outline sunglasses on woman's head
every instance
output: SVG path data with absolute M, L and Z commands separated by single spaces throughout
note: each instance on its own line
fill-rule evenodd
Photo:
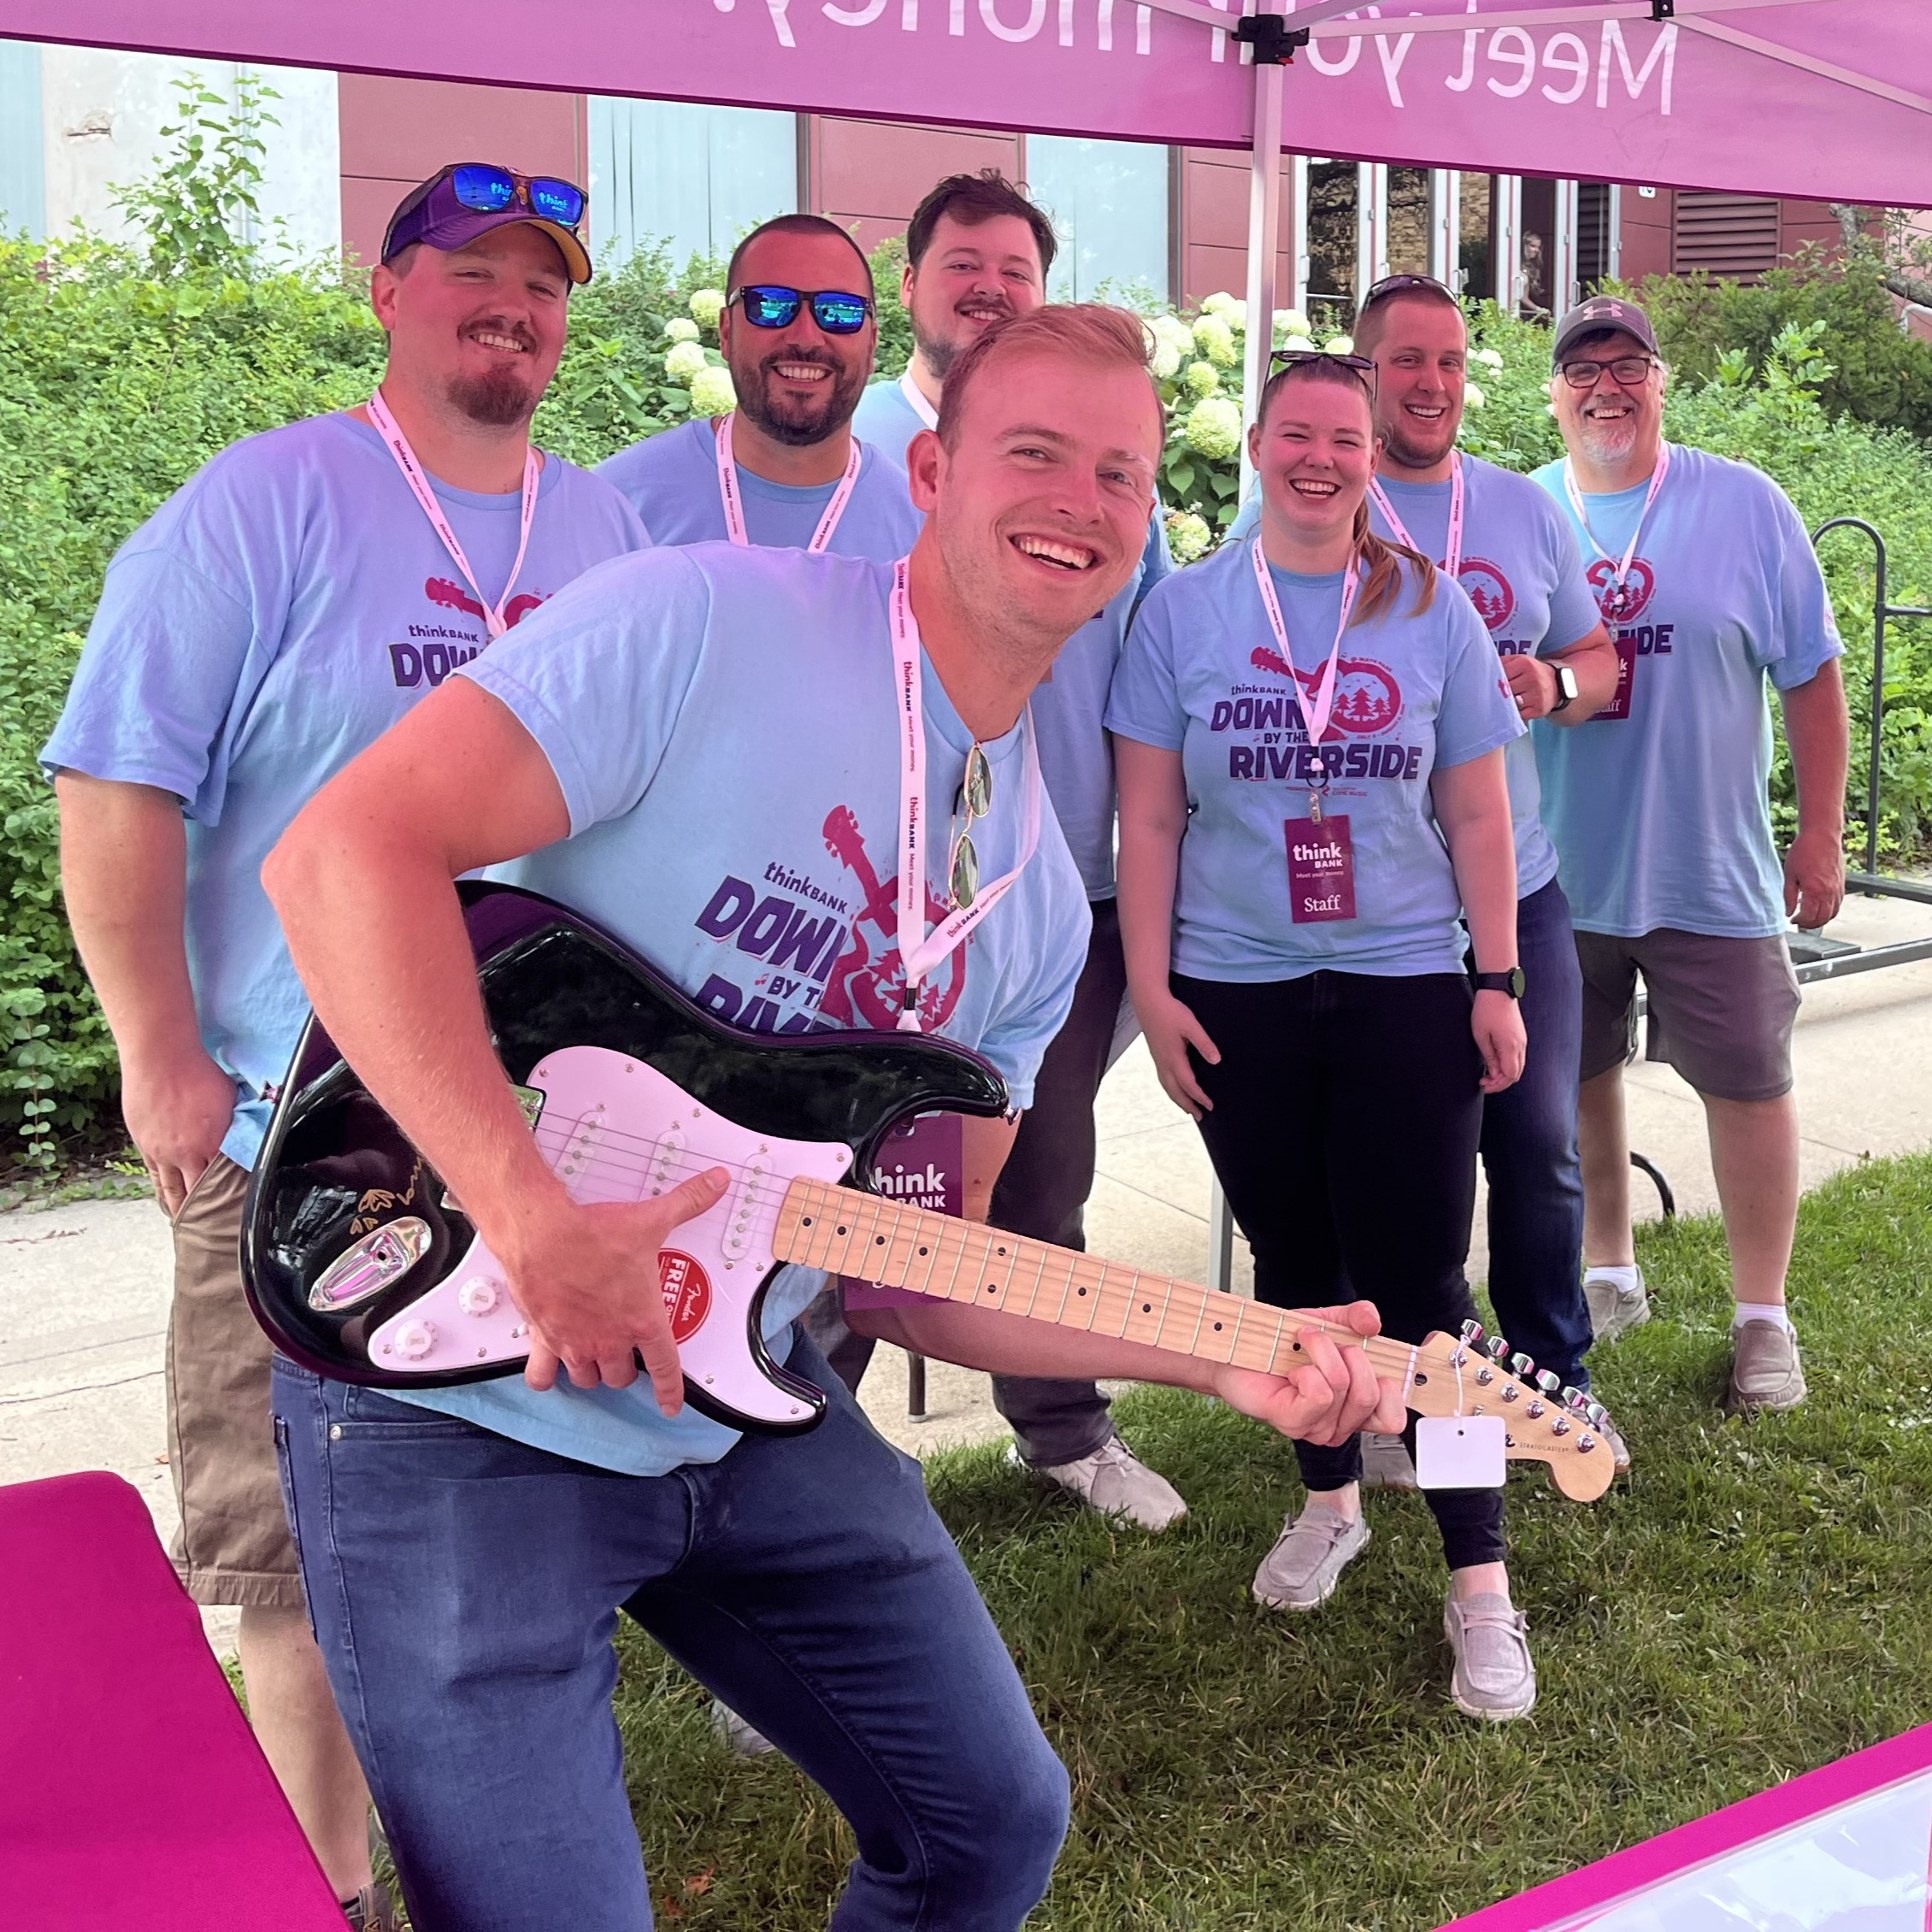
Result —
M 1372 398 L 1375 394 L 1378 371 L 1374 360 L 1357 355 L 1322 350 L 1282 349 L 1271 351 L 1270 369 L 1291 370 L 1315 363 L 1328 363 L 1346 370 L 1359 379 Z
M 861 331 L 874 311 L 873 299 L 847 292 L 806 292 L 776 285 L 752 285 L 741 287 L 731 294 L 729 301 L 740 306 L 747 322 L 757 328 L 777 330 L 792 325 L 808 302 L 816 327 L 829 335 L 852 334 Z

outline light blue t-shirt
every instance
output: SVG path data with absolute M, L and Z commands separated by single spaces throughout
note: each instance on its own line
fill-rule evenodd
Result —
M 717 477 L 716 435 L 711 418 L 699 418 L 645 439 L 605 460 L 595 471 L 627 497 L 657 545 L 673 545 L 727 540 L 727 532 Z M 924 521 L 906 494 L 903 462 L 897 468 L 870 446 L 863 448 L 858 477 L 828 546 L 830 553 L 890 562 L 909 552 Z M 776 484 L 738 464 L 749 542 L 764 546 L 807 548 L 838 486 L 836 483 L 804 487 Z
M 1743 463 L 1673 444 L 1670 468 L 1644 527 L 1627 586 L 1635 604 L 1612 628 L 1629 680 L 1627 717 L 1598 717 L 1575 727 L 1535 727 L 1545 819 L 1559 854 L 1562 881 L 1578 929 L 1632 937 L 1665 928 L 1716 936 L 1766 937 L 1784 930 L 1782 880 L 1767 803 L 1773 744 L 1764 680 L 1785 692 L 1807 683 L 1842 650 L 1818 563 L 1794 505 L 1769 476 Z M 1641 511 L 1648 486 L 1584 499 L 1596 542 L 1619 561 Z M 1612 568 L 1579 529 L 1589 581 L 1602 592 Z M 1534 478 L 1570 518 L 1560 462 L 1537 471 Z
M 898 379 L 881 379 L 869 385 L 863 392 L 852 421 L 853 431 L 863 442 L 875 448 L 904 475 L 907 469 L 906 451 L 913 438 L 923 428 L 934 427 L 909 398 Z
M 1418 616 L 1411 566 L 1393 605 L 1352 625 L 1343 640 L 1331 727 L 1320 754 L 1331 775 L 1322 806 L 1326 819 L 1346 815 L 1353 854 L 1356 917 L 1297 924 L 1291 916 L 1287 822 L 1306 818 L 1313 762 L 1298 701 L 1325 668 L 1339 619 L 1343 578 L 1272 572 L 1293 656 L 1293 677 L 1282 663 L 1253 574 L 1249 542 L 1229 542 L 1208 560 L 1167 579 L 1140 610 L 1117 673 L 1105 722 L 1116 734 L 1182 754 L 1190 817 L 1180 851 L 1173 966 L 1183 975 L 1227 982 L 1287 980 L 1325 969 L 1387 976 L 1462 971 L 1465 947 L 1452 866 L 1432 816 L 1431 775 L 1506 745 L 1523 731 L 1487 633 L 1465 594 L 1438 573 L 1431 606 Z
M 1031 700 L 1047 791 L 1091 900 L 1114 897 L 1116 791 L 1111 746 L 1102 725 L 1108 694 L 1134 610 L 1141 600 L 1175 567 L 1159 506 L 1156 504 L 1139 571 L 1110 602 L 1069 639 Z M 854 431 L 897 463 L 904 483 L 905 448 L 926 423 L 896 380 L 869 385 L 854 418 Z
M 1464 533 L 1459 579 L 1502 656 L 1560 653 L 1580 642 L 1598 627 L 1599 616 L 1570 525 L 1529 479 L 1465 454 Z M 1509 745 L 1505 760 L 1515 831 L 1518 894 L 1525 898 L 1558 875 L 1558 857 L 1541 818 L 1539 771 L 1533 741 L 1527 734 Z M 1446 555 L 1452 482 L 1419 484 L 1383 476 L 1379 480 L 1413 544 L 1439 564 Z M 1260 492 L 1254 491 L 1233 525 L 1233 533 L 1251 534 L 1260 521 Z M 1379 535 L 1398 537 L 1370 497 L 1371 524 Z
M 309 1006 L 259 878 L 263 860 L 296 814 L 321 786 L 488 640 L 480 606 L 374 428 L 337 413 L 244 439 L 215 458 L 128 538 L 114 559 L 64 710 L 41 757 L 44 767 L 162 788 L 182 798 L 186 816 L 186 945 L 203 1040 L 212 1057 L 237 1080 L 239 1102 L 221 1150 L 242 1166 L 252 1164 Z M 649 543 L 633 511 L 609 485 L 553 456 L 545 458 L 528 550 L 505 614 L 515 623 L 590 566 Z M 435 484 L 438 497 L 486 595 L 500 596 L 515 556 L 521 494 L 478 494 Z
M 654 550 L 591 573 L 465 674 L 509 706 L 548 758 L 569 810 L 571 836 L 503 870 L 501 876 L 558 898 L 617 934 L 708 1010 L 741 1026 L 778 1032 L 895 1025 L 900 1010 L 895 898 L 899 800 L 888 567 L 796 551 L 710 545 Z M 1009 893 L 924 983 L 926 1029 L 982 1051 L 1004 1075 L 1016 1105 L 1030 1104 L 1037 1065 L 1069 1010 L 1089 937 L 1087 901 L 1051 811 L 1042 809 L 1039 848 Z M 448 1391 L 392 1392 L 576 1460 L 642 1476 L 722 1458 L 737 1434 L 692 1411 L 664 1419 L 648 1388 L 534 1391 L 511 1378 Z M 928 919 L 941 916 L 948 843 L 941 830 L 973 740 L 928 664 L 924 680 L 929 797 L 939 804 L 929 852 Z M 1026 771 L 1022 725 L 986 747 L 993 766 L 993 813 L 973 828 L 984 880 L 1004 874 L 1018 856 Z M 786 1328 L 824 1283 L 818 1271 L 792 1268 L 775 1283 L 764 1305 L 766 1338 L 782 1356 Z

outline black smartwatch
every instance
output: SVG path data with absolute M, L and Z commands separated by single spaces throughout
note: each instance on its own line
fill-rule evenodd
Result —
M 1551 709 L 1552 716 L 1565 710 L 1579 695 L 1579 688 L 1575 671 L 1569 666 L 1558 663 L 1552 666 L 1556 678 L 1559 696 Z
M 1503 972 L 1477 973 L 1473 975 L 1476 990 L 1504 993 L 1512 999 L 1520 1001 L 1523 996 L 1527 983 L 1525 975 L 1519 965 Z

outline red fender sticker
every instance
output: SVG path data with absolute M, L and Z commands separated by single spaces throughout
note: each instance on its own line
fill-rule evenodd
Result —
M 659 1267 L 661 1286 L 674 1340 L 680 1345 L 694 1335 L 709 1315 L 712 1302 L 712 1287 L 706 1272 L 693 1257 L 677 1250 L 660 1249 Z

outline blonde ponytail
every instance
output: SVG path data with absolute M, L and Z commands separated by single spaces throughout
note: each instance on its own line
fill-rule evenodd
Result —
M 1413 567 L 1418 593 L 1409 615 L 1420 616 L 1431 608 L 1435 592 L 1437 569 L 1431 561 L 1406 545 L 1382 539 L 1371 530 L 1367 498 L 1358 504 L 1353 529 L 1354 555 L 1364 575 L 1351 626 L 1379 615 L 1393 604 L 1400 594 L 1405 561 Z

